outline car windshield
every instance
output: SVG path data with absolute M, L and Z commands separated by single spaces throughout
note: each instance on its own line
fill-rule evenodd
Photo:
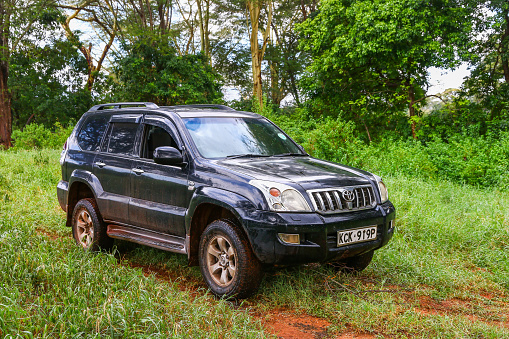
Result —
M 223 117 L 202 118 L 184 118 L 183 121 L 201 155 L 205 158 L 218 158 L 244 156 L 263 156 L 286 155 L 304 155 L 297 145 L 280 130 L 268 121 L 264 119 L 257 118 Z

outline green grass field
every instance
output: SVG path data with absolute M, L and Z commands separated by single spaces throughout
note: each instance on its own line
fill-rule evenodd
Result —
M 385 177 L 391 199 L 397 208 L 397 232 L 390 244 L 376 253 L 372 265 L 359 275 L 341 275 L 319 264 L 283 269 L 273 269 L 267 272 L 258 295 L 239 304 L 216 299 L 210 295 L 200 277 L 199 269 L 187 267 L 185 256 L 118 241 L 114 253 L 86 253 L 76 247 L 56 198 L 56 184 L 60 178 L 59 151 L 38 151 L 0 152 L 0 337 L 125 337 L 142 336 L 187 338 L 270 337 L 278 331 L 266 325 L 274 322 L 273 315 L 280 313 L 311 316 L 325 321 L 320 338 L 334 338 L 347 332 L 375 337 L 489 338 L 509 338 L 509 192 L 463 186 L 443 181 L 432 181 L 400 176 Z

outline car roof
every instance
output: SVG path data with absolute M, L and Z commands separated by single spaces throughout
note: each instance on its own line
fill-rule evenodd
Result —
M 141 111 L 147 111 L 167 115 L 171 112 L 182 118 L 191 118 L 204 117 L 209 118 L 214 117 L 233 118 L 237 117 L 244 118 L 261 118 L 261 115 L 254 113 L 236 110 L 227 106 L 221 105 L 190 105 L 168 106 L 158 106 L 155 104 L 148 102 L 123 102 L 121 103 L 110 103 L 98 105 L 91 108 L 88 112 L 95 113 L 103 113 L 110 112 L 116 115 L 121 114 L 132 114 L 134 110 Z

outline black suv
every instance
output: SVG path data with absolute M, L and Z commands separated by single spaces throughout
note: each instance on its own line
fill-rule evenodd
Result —
M 213 293 L 219 296 L 244 298 L 257 291 L 262 278 L 264 265 L 290 265 L 317 262 L 328 262 L 344 270 L 360 271 L 370 263 L 375 250 L 385 245 L 394 233 L 395 208 L 388 200 L 387 190 L 380 177 L 361 170 L 313 158 L 273 123 L 258 114 L 239 111 L 220 105 L 197 105 L 160 107 L 152 103 L 112 103 L 92 107 L 80 120 L 65 145 L 61 156 L 62 178 L 57 187 L 59 203 L 67 215 L 67 225 L 71 226 L 76 243 L 89 250 L 106 249 L 112 246 L 113 237 L 169 251 L 186 254 L 190 265 L 199 265 L 204 279 Z

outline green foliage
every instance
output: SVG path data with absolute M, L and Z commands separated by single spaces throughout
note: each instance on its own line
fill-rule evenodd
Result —
M 350 159 L 364 144 L 356 136 L 355 125 L 351 122 L 346 122 L 338 118 L 334 119 L 327 117 L 306 135 L 306 140 L 303 145 L 308 152 L 314 156 L 320 158 L 335 162 L 348 163 Z
M 178 56 L 174 49 L 164 45 L 142 41 L 124 47 L 126 55 L 117 57 L 116 75 L 120 83 L 117 90 L 118 100 L 131 101 L 148 101 L 163 105 L 197 104 L 202 103 L 220 103 L 223 99 L 218 75 L 208 63 L 207 59 L 203 54 Z
M 471 38 L 473 46 L 470 53 L 471 73 L 463 86 L 466 97 L 475 102 L 481 104 L 481 108 L 489 112 L 489 120 L 509 120 L 509 37 L 508 33 L 509 17 L 509 3 L 503 0 L 477 1 L 471 0 L 468 4 L 476 10 L 474 21 L 476 29 Z
M 42 43 L 38 41 L 25 47 L 13 53 L 10 60 L 10 69 L 9 84 L 12 94 L 12 110 L 14 127 L 23 128 L 27 123 L 34 122 L 43 125 L 47 128 L 51 128 L 56 121 L 66 125 L 80 117 L 94 102 L 91 93 L 83 88 L 87 77 L 87 64 L 84 58 L 71 43 L 64 39 L 57 27 L 48 32 L 53 37 Z
M 341 163 L 370 171 L 382 175 L 400 175 L 430 179 L 442 179 L 482 187 L 509 188 L 509 132 L 490 132 L 485 135 L 480 135 L 476 124 L 460 133 L 450 134 L 446 140 L 435 134 L 429 137 L 426 142 L 411 139 L 386 137 L 377 142 L 366 143 L 359 137 L 359 133 L 352 122 L 347 122 L 341 119 L 328 117 L 319 119 L 310 118 L 306 109 L 299 109 L 291 115 L 273 111 L 270 105 L 265 105 L 262 113 L 285 131 L 295 140 L 304 147 L 309 154 L 322 159 Z
M 458 64 L 456 59 L 458 47 L 467 44 L 471 25 L 468 19 L 469 11 L 458 1 L 385 0 L 375 1 L 326 0 L 321 2 L 320 12 L 296 27 L 306 39 L 301 40 L 301 47 L 312 55 L 312 61 L 301 83 L 305 91 L 311 100 L 308 104 L 315 115 L 325 115 L 340 116 L 347 120 L 355 121 L 359 127 L 366 126 L 370 129 L 395 129 L 393 116 L 399 117 L 406 107 L 417 105 L 416 101 L 422 99 L 425 93 L 423 89 L 428 83 L 428 67 L 450 67 Z
M 13 142 L 12 150 L 31 149 L 42 149 L 47 148 L 54 149 L 58 149 L 62 148 L 73 129 L 73 123 L 67 127 L 63 127 L 60 123 L 56 122 L 54 125 L 52 130 L 44 127 L 42 124 L 35 124 L 35 123 L 27 125 L 24 130 L 14 130 L 12 134 Z

